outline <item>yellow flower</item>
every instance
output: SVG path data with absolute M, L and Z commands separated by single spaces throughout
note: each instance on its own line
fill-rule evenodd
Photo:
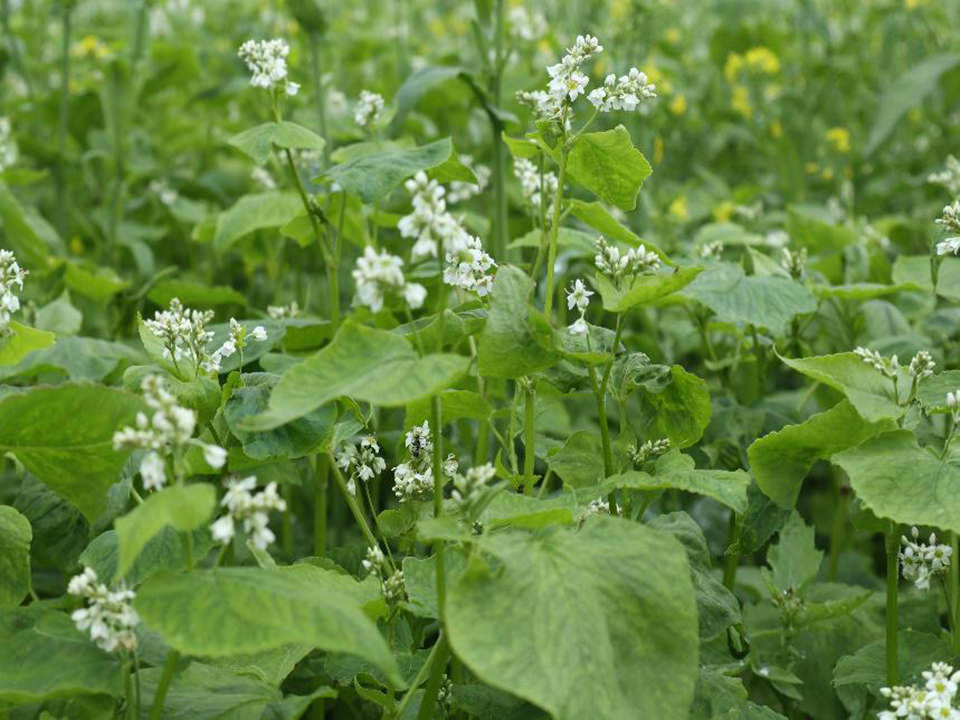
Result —
M 752 116 L 753 110 L 748 90 L 745 86 L 737 85 L 733 89 L 731 103 L 733 109 L 744 117 L 748 119 Z
M 734 210 L 733 202 L 725 201 L 714 207 L 713 212 L 713 216 L 716 222 L 727 222 L 732 218 Z
M 781 122 L 778 120 L 774 120 L 770 125 L 769 130 L 772 137 L 778 139 L 782 136 L 783 131 Z
M 825 134 L 826 139 L 836 152 L 841 153 L 849 153 L 851 148 L 850 133 L 846 128 L 840 127 L 834 127 L 827 130 Z
M 724 74 L 728 82 L 732 84 L 736 79 L 740 72 L 743 66 L 743 57 L 738 53 L 729 53 L 724 68 Z
M 827 181 L 832 180 L 834 176 L 834 170 L 828 167 L 823 169 L 821 173 L 821 178 Z
M 687 102 L 684 94 L 680 93 L 675 96 L 669 104 L 669 108 L 672 113 L 679 116 L 685 114 L 687 110 Z
M 671 202 L 668 208 L 668 213 L 673 217 L 679 220 L 683 221 L 687 219 L 689 214 L 688 211 L 687 198 L 683 195 L 679 195 Z
M 761 46 L 748 50 L 745 56 L 745 64 L 752 70 L 771 75 L 779 73 L 780 69 L 780 62 L 777 56 L 768 48 Z
M 97 59 L 101 59 L 110 55 L 110 50 L 99 38 L 93 35 L 87 35 L 80 40 L 74 47 L 74 53 L 79 56 Z

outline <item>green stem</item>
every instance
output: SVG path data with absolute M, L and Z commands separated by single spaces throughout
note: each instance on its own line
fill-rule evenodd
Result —
M 349 491 L 346 485 L 346 482 L 331 453 L 328 456 L 328 465 L 331 470 L 344 498 L 346 503 L 359 526 L 367 542 L 371 546 L 379 546 L 378 540 L 372 531 L 362 510 L 359 506 L 355 498 Z
M 891 687 L 898 685 L 898 597 L 899 575 L 899 547 L 900 543 L 896 524 L 891 521 L 885 537 L 886 551 L 886 571 L 887 575 L 886 590 L 886 648 L 885 652 L 886 664 L 887 685 Z
M 66 143 L 68 126 L 70 91 L 69 87 L 70 79 L 70 51 L 73 3 L 65 3 L 62 10 L 61 56 L 61 80 L 59 113 L 57 133 L 57 157 L 55 181 L 57 216 L 57 228 L 60 236 L 64 241 L 68 241 L 67 198 L 65 183 L 66 167 Z
M 544 311 L 549 321 L 552 309 L 554 292 L 554 279 L 562 201 L 568 154 L 565 135 L 561 140 L 562 146 L 558 177 L 558 184 L 554 203 L 552 224 L 550 228 L 547 262 L 547 270 L 544 306 Z M 566 114 L 563 119 L 565 123 Z
M 313 465 L 316 479 L 314 505 L 314 554 L 319 557 L 324 556 L 326 549 L 327 525 L 327 502 L 329 475 L 329 460 L 326 455 L 314 456 Z
M 122 671 L 124 675 L 125 705 L 125 716 L 126 720 L 136 720 L 137 716 L 137 710 L 134 697 L 133 676 L 131 662 L 125 662 L 122 667 Z
M 443 457 L 442 415 L 441 402 L 439 396 L 435 395 L 431 399 L 431 420 L 433 447 L 432 469 L 434 480 L 433 513 L 435 517 L 441 517 L 443 510 L 443 492 L 444 488 Z M 445 611 L 446 587 L 444 560 L 444 545 L 442 541 L 438 541 L 436 545 L 436 584 L 439 613 L 442 625 Z
M 445 635 L 441 632 L 436 644 L 440 646 L 431 666 L 431 671 L 429 680 L 423 694 L 417 720 L 432 720 L 437 699 L 442 683 L 444 673 L 450 653 L 448 644 Z
M 427 676 L 428 671 L 432 668 L 441 647 L 439 639 L 434 645 L 420 669 L 404 695 L 395 713 L 396 718 L 402 718 L 407 707 L 411 701 L 414 694 Z
M 493 136 L 492 176 L 494 212 L 493 221 L 494 255 L 497 261 L 502 262 L 506 259 L 506 251 L 508 236 L 508 216 L 506 186 L 506 167 L 507 161 L 506 148 L 502 138 L 503 124 L 494 114 L 489 114 Z M 495 57 L 490 80 L 491 99 L 494 107 L 500 107 L 502 98 L 502 79 L 504 64 L 504 34 L 505 0 L 496 0 L 494 24 L 494 47 Z
M 533 489 L 533 480 L 535 465 L 535 382 L 531 379 L 530 384 L 525 390 L 525 411 L 524 434 L 524 470 L 525 494 L 531 494 Z
M 170 649 L 168 653 L 156 691 L 149 716 L 149 720 L 160 720 L 162 716 L 164 704 L 168 689 L 174 674 L 180 655 L 178 651 Z
M 730 526 L 728 538 L 728 545 L 724 559 L 723 585 L 729 590 L 733 591 L 735 586 L 740 557 L 739 547 L 742 530 L 742 515 L 732 512 L 730 520 Z
M 134 30 L 134 42 L 131 55 L 132 59 L 132 65 L 136 65 L 144 55 L 147 38 L 148 4 L 148 0 L 141 0 L 137 13 L 136 22 Z

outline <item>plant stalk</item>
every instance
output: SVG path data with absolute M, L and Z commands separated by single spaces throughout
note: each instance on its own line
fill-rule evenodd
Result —
M 896 523 L 891 522 L 885 536 L 886 554 L 886 571 L 887 575 L 886 590 L 886 646 L 885 650 L 887 685 L 891 687 L 898 685 L 898 597 L 899 575 L 899 540 Z
M 165 699 L 177 665 L 180 655 L 177 650 L 169 649 L 167 656 L 157 688 L 149 716 L 149 720 L 159 720 L 162 718 Z

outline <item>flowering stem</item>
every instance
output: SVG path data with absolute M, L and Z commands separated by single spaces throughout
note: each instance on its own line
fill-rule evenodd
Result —
M 598 380 L 595 366 L 590 366 L 589 371 L 590 378 L 596 403 L 601 434 L 604 468 L 604 478 L 608 477 L 613 474 L 612 452 L 604 392 Z
M 553 303 L 554 285 L 554 279 L 562 201 L 568 154 L 566 138 L 565 133 L 561 140 L 561 157 L 559 165 L 558 182 L 554 205 L 554 215 L 550 229 L 547 262 L 547 270 L 544 309 L 549 321 Z M 564 113 L 563 124 L 565 124 L 566 115 Z M 541 203 L 545 199 L 541 197 Z
M 441 632 L 435 644 L 439 647 L 431 665 L 431 671 L 429 680 L 423 694 L 417 720 L 432 720 L 436 703 L 442 683 L 444 673 L 450 653 L 446 636 Z
M 886 570 L 887 574 L 886 595 L 886 661 L 887 685 L 891 687 L 898 685 L 898 595 L 899 573 L 899 541 L 896 524 L 891 521 L 886 534 Z
M 443 491 L 444 487 L 442 425 L 442 411 L 440 397 L 435 394 L 431 400 L 431 423 L 433 439 L 433 447 L 432 470 L 434 481 L 433 507 L 434 517 L 441 517 L 443 510 Z M 444 546 L 441 540 L 436 545 L 436 583 L 439 613 L 442 625 L 445 607 L 446 583 L 444 561 Z
M 379 547 L 378 540 L 372 532 L 363 512 L 359 506 L 354 496 L 347 489 L 346 482 L 331 452 L 327 457 L 328 466 L 332 470 L 333 474 L 349 508 L 369 545 Z
M 437 655 L 441 648 L 441 644 L 438 640 L 434 645 L 420 669 L 408 688 L 395 712 L 395 717 L 399 719 L 404 717 L 404 713 L 414 694 L 426 677 L 428 672 L 432 667 Z
M 525 494 L 532 494 L 534 482 L 535 454 L 535 386 L 533 380 L 525 390 L 524 452 L 524 478 Z
M 132 662 L 124 663 L 122 671 L 124 675 L 125 701 L 125 716 L 126 720 L 136 720 L 139 714 L 135 704 L 133 682 Z
M 148 720 L 158 720 L 162 717 L 164 704 L 166 695 L 180 656 L 179 652 L 171 648 L 168 652 L 161 676 L 159 680 Z
M 329 462 L 326 455 L 312 457 L 312 465 L 316 479 L 314 505 L 314 555 L 324 556 L 326 548 L 327 522 L 327 498 L 329 475 Z

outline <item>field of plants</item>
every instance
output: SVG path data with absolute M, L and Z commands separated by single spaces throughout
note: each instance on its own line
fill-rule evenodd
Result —
M 0 720 L 867 720 L 960 720 L 960 394 L 960 3 L 935 0 L 0 0 Z

